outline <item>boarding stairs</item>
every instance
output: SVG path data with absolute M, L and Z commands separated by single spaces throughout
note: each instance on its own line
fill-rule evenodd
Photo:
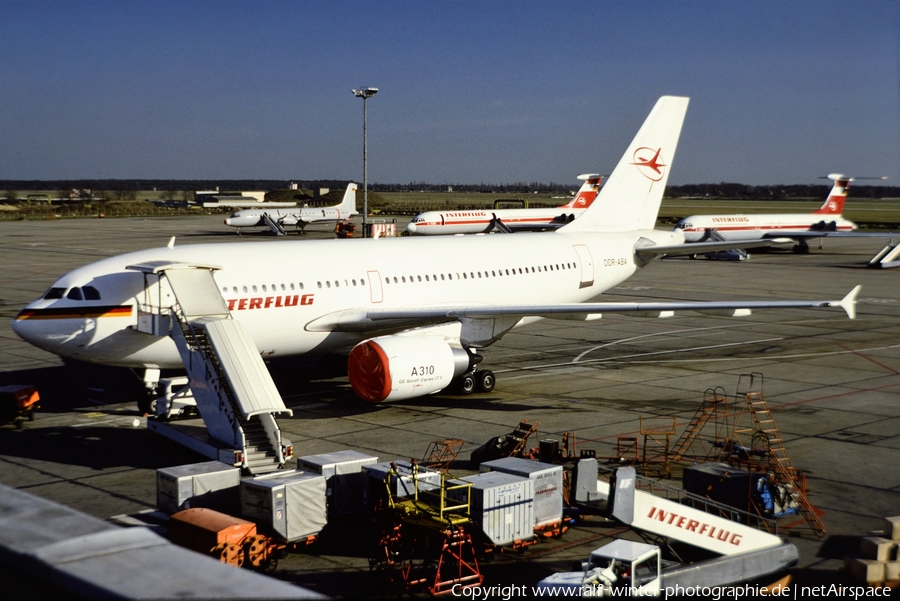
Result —
M 797 469 L 792 466 L 782 436 L 776 426 L 762 392 L 761 374 L 743 374 L 739 382 L 737 395 L 744 397 L 744 412 L 736 417 L 734 424 L 734 438 L 739 441 L 741 436 L 751 438 L 751 449 L 761 444 L 765 446 L 767 464 L 762 466 L 750 466 L 758 469 L 765 468 L 776 485 L 784 488 L 787 502 L 796 506 L 804 522 L 806 522 L 817 536 L 822 536 L 825 532 L 825 527 L 815 507 L 809 502 L 800 482 L 802 477 Z M 749 388 L 742 392 L 742 382 L 750 381 Z M 744 425 L 743 415 L 749 415 L 749 425 Z M 754 389 L 756 381 L 760 382 L 758 389 Z
M 286 235 L 287 232 L 281 223 L 275 220 L 267 213 L 263 213 L 261 217 L 264 224 L 276 235 L 281 236 Z
M 174 320 L 168 333 L 174 340 L 186 368 L 197 408 L 212 438 L 241 451 L 241 467 L 250 474 L 257 475 L 280 469 L 289 457 L 290 442 L 282 438 L 276 415 L 293 413 L 285 405 L 252 339 L 239 321 L 232 318 L 213 278 L 214 268 L 176 264 L 131 266 L 144 272 L 152 271 L 159 275 L 159 287 L 167 283 L 176 301 L 169 309 L 169 314 Z
M 491 232 L 495 231 L 499 233 L 514 233 L 514 230 L 504 223 L 500 218 L 495 216 L 491 221 L 487 232 Z
M 599 467 L 594 457 L 577 461 L 575 477 L 575 506 L 598 509 L 601 513 L 635 529 L 648 534 L 682 542 L 721 555 L 735 555 L 779 546 L 783 543 L 777 535 L 777 524 L 772 520 L 710 500 L 647 478 L 637 476 L 633 468 L 619 468 L 614 471 Z M 604 479 L 597 478 L 602 473 Z
M 886 246 L 867 263 L 868 267 L 885 269 L 890 268 L 900 267 L 900 243 L 892 241 Z
M 749 254 L 745 249 L 729 249 L 720 251 L 704 253 L 707 258 L 716 259 L 738 260 L 741 261 L 751 258 Z M 706 236 L 704 241 L 715 242 L 728 242 L 719 232 L 717 228 L 711 228 L 706 230 Z

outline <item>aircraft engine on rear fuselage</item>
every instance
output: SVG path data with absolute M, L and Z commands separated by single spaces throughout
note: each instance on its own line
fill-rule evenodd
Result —
M 471 366 L 470 356 L 463 348 L 453 346 L 444 338 L 439 336 L 394 335 L 373 338 L 362 342 L 355 346 L 349 355 L 348 376 L 354 392 L 365 401 L 377 403 L 387 400 L 400 400 L 426 395 L 446 388 L 454 378 L 468 371 Z

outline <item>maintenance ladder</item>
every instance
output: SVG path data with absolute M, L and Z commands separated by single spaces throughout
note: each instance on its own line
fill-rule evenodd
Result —
M 763 466 L 753 464 L 752 455 L 749 460 L 752 467 L 760 468 L 765 467 L 774 475 L 774 483 L 784 487 L 790 499 L 796 502 L 803 522 L 807 523 L 817 536 L 822 536 L 826 530 L 817 510 L 809 503 L 802 483 L 802 476 L 797 469 L 792 466 L 782 436 L 776 426 L 762 392 L 762 373 L 743 374 L 740 378 L 736 395 L 743 396 L 744 405 L 742 413 L 735 419 L 733 433 L 737 441 L 741 435 L 750 437 L 750 449 L 759 444 L 765 445 L 767 464 Z M 743 415 L 750 415 L 749 425 L 741 424 Z M 741 393 L 744 382 L 747 386 Z
M 715 451 L 715 444 L 727 440 L 728 403 L 724 387 L 708 388 L 704 393 L 703 401 L 678 440 L 674 443 L 671 455 L 673 461 L 677 462 L 686 457 L 689 461 L 711 458 Z M 707 446 L 708 441 L 700 437 L 700 433 L 710 420 L 714 424 L 715 430 L 711 446 Z M 693 453 L 695 442 L 701 447 L 702 453 Z

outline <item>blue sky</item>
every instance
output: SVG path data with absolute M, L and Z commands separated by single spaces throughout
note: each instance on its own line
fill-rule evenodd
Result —
M 900 0 L 732 1 L 399 1 L 80 1 L 0 0 L 0 179 L 181 178 L 216 179 L 362 179 L 362 101 L 352 96 L 352 87 L 378 86 L 379 94 L 368 101 L 369 181 L 450 183 L 573 182 L 579 172 L 609 173 L 659 95 L 687 95 L 692 99 L 669 181 L 673 184 L 729 181 L 750 184 L 813 182 L 829 172 L 889 176 L 888 185 L 900 185 Z

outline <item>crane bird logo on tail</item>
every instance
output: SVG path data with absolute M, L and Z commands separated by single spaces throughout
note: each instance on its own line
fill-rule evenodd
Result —
M 637 166 L 640 172 L 646 177 L 652 181 L 656 182 L 661 180 L 665 173 L 664 168 L 666 164 L 661 162 L 660 156 L 661 148 L 654 150 L 646 147 L 642 147 L 635 150 L 633 157 L 634 161 L 630 164 Z

